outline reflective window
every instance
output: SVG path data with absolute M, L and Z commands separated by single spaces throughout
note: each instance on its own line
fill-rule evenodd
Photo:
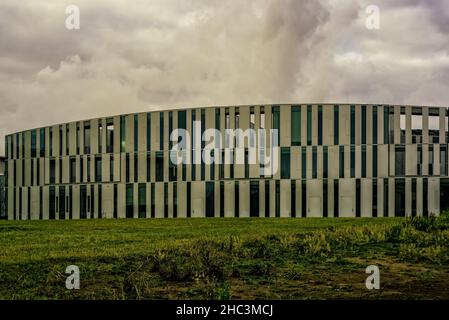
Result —
M 120 119 L 120 138 L 121 152 L 125 152 L 126 140 L 126 121 L 125 116 L 121 116 Z
M 83 135 L 84 143 L 84 153 L 86 154 L 90 154 L 91 152 L 91 136 L 90 131 L 91 127 L 90 126 L 90 122 L 84 122 L 84 131 Z
M 318 108 L 318 145 L 322 145 L 322 133 L 323 129 L 322 126 L 323 122 L 322 105 L 319 105 Z
M 338 105 L 334 105 L 334 145 L 338 145 L 339 143 L 339 107 Z
M 395 175 L 398 176 L 405 176 L 405 146 L 403 145 L 396 145 L 395 148 Z
M 353 145 L 355 144 L 355 106 L 353 105 L 351 105 L 350 110 L 350 144 Z
M 156 181 L 159 182 L 164 180 L 164 174 L 163 153 L 162 151 L 158 151 L 157 153 L 156 151 Z M 192 165 L 192 168 L 194 168 L 194 165 Z
M 137 152 L 138 150 L 138 116 L 136 113 L 134 116 L 134 152 Z
M 377 120 L 378 114 L 378 110 L 377 106 L 373 106 L 372 119 L 372 134 L 373 139 L 372 143 L 377 145 L 378 141 L 378 127 L 377 129 L 378 123 L 378 118 Z
M 312 107 L 313 106 L 309 105 L 307 107 L 307 145 L 311 145 L 312 143 Z
M 366 133 L 367 129 L 366 122 L 366 105 L 362 105 L 361 108 L 361 128 L 362 144 L 366 144 Z
M 281 179 L 290 179 L 290 148 L 281 148 Z
M 292 106 L 291 115 L 291 145 L 294 146 L 299 146 L 301 143 L 301 107 L 299 106 Z
M 139 218 L 146 218 L 146 184 L 144 183 L 142 183 L 138 185 L 138 214 Z
M 344 178 L 344 146 L 339 146 L 339 176 L 340 178 Z
M 126 185 L 126 218 L 133 218 L 134 214 L 133 215 L 134 207 L 134 197 L 133 199 L 134 193 L 134 184 L 131 183 Z

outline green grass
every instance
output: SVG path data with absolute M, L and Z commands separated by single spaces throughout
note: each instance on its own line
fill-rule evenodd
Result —
M 200 219 L 41 221 L 0 221 L 0 299 L 304 299 L 353 298 L 376 299 L 388 298 L 409 299 L 449 298 L 449 219 L 445 217 L 426 219 L 375 218 L 343 219 L 326 218 L 316 219 Z M 372 263 L 381 268 L 381 290 L 370 291 L 365 288 L 365 268 Z M 65 289 L 65 267 L 73 264 L 79 266 L 81 274 L 81 290 Z

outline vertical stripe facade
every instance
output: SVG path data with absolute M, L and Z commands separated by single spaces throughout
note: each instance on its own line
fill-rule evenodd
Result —
M 225 217 L 368 217 L 423 216 L 437 214 L 449 208 L 448 113 L 447 108 L 380 105 L 297 104 L 293 105 L 268 105 L 213 107 L 150 112 L 79 121 L 6 135 L 5 175 L 7 215 L 9 220 L 48 219 Z M 234 141 L 228 141 L 224 134 L 226 129 L 240 129 L 244 132 L 250 128 L 256 130 L 256 136 L 245 138 L 244 163 L 174 164 L 170 159 L 172 147 L 179 142 L 169 139 L 175 129 L 185 129 L 190 133 L 189 150 L 183 152 L 183 157 L 202 160 L 202 152 L 209 142 L 200 139 L 205 129 L 216 129 L 222 132 L 219 147 L 212 154 L 217 159 L 226 160 L 228 147 L 232 158 L 237 157 Z M 261 176 L 260 164 L 249 164 L 250 153 L 248 144 L 257 142 L 259 138 L 258 129 L 278 129 L 279 169 L 270 176 Z M 273 142 L 266 141 L 266 153 Z

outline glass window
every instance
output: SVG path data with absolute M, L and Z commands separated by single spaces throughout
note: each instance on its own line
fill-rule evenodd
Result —
M 169 166 L 169 181 L 176 181 L 177 179 L 177 165 L 174 163 L 169 159 L 168 158 Z
M 322 135 L 323 127 L 322 129 L 323 120 L 322 109 L 322 105 L 318 105 L 318 145 L 322 145 Z
M 301 215 L 302 217 L 306 217 L 307 215 L 307 184 L 306 180 L 302 180 L 301 183 Z
M 70 125 L 66 124 L 66 155 L 69 155 L 70 153 L 70 131 L 69 126 Z
M 344 146 L 339 146 L 339 176 L 340 178 L 344 178 Z
M 281 148 L 281 179 L 290 179 L 290 148 Z
M 328 146 L 324 146 L 323 149 L 323 177 L 324 179 L 328 178 Z
M 83 135 L 84 141 L 84 153 L 86 154 L 90 154 L 91 151 L 90 146 L 91 148 L 90 130 L 90 122 L 85 122 L 84 125 L 84 131 Z
M 307 175 L 306 174 L 306 165 L 307 161 L 306 152 L 306 147 L 302 147 L 301 153 L 302 163 L 301 168 L 302 166 L 302 178 L 305 179 L 306 179 Z
M 295 180 L 291 180 L 291 210 L 290 217 L 296 217 L 296 182 Z
M 356 179 L 356 217 L 360 217 L 361 215 L 361 181 L 360 179 Z
M 398 176 L 405 176 L 405 146 L 403 145 L 396 145 L 395 148 L 395 175 Z
M 384 144 L 389 144 L 389 108 L 388 106 L 384 106 Z
M 433 175 L 434 156 L 434 151 L 433 144 L 429 144 L 428 147 L 428 175 L 431 176 Z
M 365 178 L 366 176 L 366 163 L 367 165 L 366 156 L 366 145 L 362 145 L 362 158 L 361 156 L 362 164 L 362 168 L 361 166 L 362 172 L 362 177 Z
M 395 179 L 395 216 L 404 217 L 405 215 L 405 179 Z
M 422 137 L 423 123 L 423 119 L 422 115 L 412 115 L 411 123 L 412 129 L 411 127 L 412 133 L 412 143 L 414 144 L 418 144 L 422 143 Z
M 134 184 L 131 183 L 126 185 L 126 218 L 133 218 L 134 214 L 133 215 L 134 207 L 134 201 L 133 197 L 134 193 Z
M 307 107 L 307 145 L 311 145 L 312 143 L 312 107 L 313 106 L 309 105 Z
M 206 204 L 206 217 L 214 217 L 215 209 L 214 205 L 215 191 L 215 183 L 213 182 L 206 182 Z
M 377 106 L 373 106 L 372 119 L 372 126 L 373 144 L 377 144 L 378 142 L 378 127 L 377 129 L 378 123 L 378 118 L 377 120 L 378 115 Z
M 334 179 L 333 183 L 334 195 L 334 217 L 339 217 L 339 181 L 338 179 Z
M 225 200 L 224 195 L 224 181 L 220 181 L 220 217 L 224 217 L 224 204 Z
M 372 215 L 373 217 L 377 217 L 378 213 L 377 214 L 378 208 L 377 204 L 378 200 L 378 194 L 377 185 L 377 181 L 378 180 L 374 179 L 372 181 Z
M 49 129 L 49 150 L 50 148 L 49 152 L 50 156 L 53 156 L 53 129 L 51 126 Z M 22 157 L 24 156 L 22 153 Z
M 164 150 L 164 113 L 162 112 L 160 112 L 160 150 Z
M 351 105 L 350 110 L 350 144 L 353 145 L 355 144 L 355 106 L 353 105 Z
M 87 156 L 87 171 L 86 169 L 87 173 L 87 182 L 90 182 L 91 180 L 91 175 L 90 173 L 91 169 L 90 171 L 91 166 L 90 162 L 91 160 L 90 156 Z
M 55 159 L 50 159 L 50 173 L 49 177 L 50 181 L 50 184 L 55 184 Z
M 101 182 L 102 180 L 102 157 L 100 156 L 96 156 L 95 159 L 95 181 L 97 182 Z
M 153 182 L 151 185 L 151 218 L 155 218 L 155 185 Z M 187 191 L 188 197 L 189 195 L 189 185 L 188 183 L 188 187 Z M 188 198 L 188 207 L 189 205 L 190 198 L 189 196 Z
M 281 130 L 280 129 L 280 107 L 278 106 L 273 106 L 272 108 L 273 126 L 272 124 L 273 129 Z M 280 134 L 277 135 L 280 136 Z
M 125 158 L 125 164 L 126 178 L 126 182 L 129 182 L 130 180 L 130 160 L 129 155 L 130 154 L 126 153 Z
M 34 158 L 36 157 L 36 130 L 32 130 L 31 133 L 31 157 Z M 6 155 L 8 154 L 6 151 Z
M 76 181 L 76 158 L 70 158 L 70 183 L 75 183 Z
M 106 139 L 107 147 L 107 152 L 109 153 L 113 153 L 114 151 L 114 126 L 113 119 L 107 119 L 107 129 L 106 127 L 107 133 Z
M 265 116 L 264 107 L 262 107 L 264 106 L 260 107 L 260 127 L 261 129 L 265 129 Z
M 98 153 L 102 153 L 103 152 L 102 147 L 103 128 L 103 124 L 101 119 L 99 120 L 98 131 Z
M 354 178 L 355 176 L 355 146 L 351 146 L 350 149 L 350 174 L 351 178 Z
M 294 146 L 299 146 L 301 143 L 301 107 L 299 106 L 292 106 L 291 115 L 291 145 Z
M 114 181 L 114 156 L 112 153 L 110 156 L 110 180 L 111 182 Z
M 138 214 L 139 218 L 146 218 L 146 184 L 144 183 L 142 183 L 138 185 Z
M 134 116 L 134 152 L 137 152 L 138 150 L 138 116 L 136 113 Z
M 431 123 L 439 122 L 439 117 L 429 117 L 429 143 L 436 143 L 436 144 L 440 143 L 439 134 L 439 127 L 437 126 L 433 126 L 436 128 L 431 128 Z
M 147 182 L 150 182 L 151 180 L 151 156 L 150 152 L 148 152 L 146 158 L 146 174 Z
M 149 113 L 147 113 L 147 117 L 146 121 L 147 125 L 146 130 L 146 145 L 147 151 L 150 151 L 151 149 L 151 114 Z
M 447 163 L 448 159 L 447 150 L 447 145 L 442 144 L 441 146 L 440 144 L 440 175 L 445 176 L 447 176 Z
M 362 144 L 366 144 L 366 133 L 367 129 L 366 122 L 366 105 L 362 105 L 361 108 L 361 130 L 362 140 Z
M 378 149 L 377 145 L 374 145 L 373 148 L 373 154 L 372 171 L 372 175 L 373 177 L 377 177 L 378 173 L 377 174 L 378 166 Z
M 159 151 L 157 152 L 156 153 L 156 181 L 159 182 L 164 180 L 164 173 L 163 156 L 163 152 Z M 193 164 L 192 167 L 194 167 Z
M 50 186 L 49 191 L 49 219 L 51 220 L 55 220 L 56 204 L 55 188 L 54 186 Z M 22 190 L 20 187 L 19 192 L 19 212 L 21 215 L 22 207 Z
M 338 145 L 339 143 L 339 107 L 338 105 L 334 105 L 334 145 Z
M 312 148 L 312 177 L 313 179 L 317 179 L 317 148 L 318 147 L 314 146 Z
M 169 113 L 169 150 L 172 150 L 173 143 L 171 139 L 170 140 L 170 136 L 173 131 L 173 113 L 171 110 Z
M 259 181 L 250 181 L 250 216 L 253 217 L 259 217 Z
M 86 219 L 87 215 L 87 189 L 86 185 L 81 185 L 80 188 L 80 218 L 82 219 Z
M 80 133 L 81 135 L 80 130 L 80 125 L 77 121 L 76 126 L 76 154 L 79 154 L 80 152 L 80 140 L 81 138 Z
M 121 116 L 120 119 L 120 138 L 121 144 L 120 142 L 121 148 L 121 152 L 125 152 L 126 142 L 126 120 L 125 116 Z

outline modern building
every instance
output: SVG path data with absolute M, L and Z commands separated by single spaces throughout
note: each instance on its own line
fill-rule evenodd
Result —
M 73 122 L 6 135 L 7 219 L 157 218 L 188 217 L 370 217 L 417 216 L 437 214 L 449 207 L 448 145 L 448 109 L 436 107 L 373 105 L 298 104 L 294 105 L 269 105 L 214 107 L 156 111 Z M 193 149 L 183 152 L 197 160 L 195 164 L 184 163 L 178 164 L 169 159 L 174 142 L 170 141 L 170 134 L 178 127 L 193 133 L 194 123 L 203 132 L 214 127 L 222 132 L 227 129 L 277 129 L 279 148 L 275 150 L 276 140 L 266 142 L 262 152 L 273 150 L 279 154 L 280 168 L 267 175 L 261 174 L 260 164 L 248 161 L 248 147 L 254 137 L 246 139 L 243 163 L 222 162 L 210 164 L 198 161 L 198 149 L 206 149 L 206 142 L 201 141 L 197 145 L 198 133 L 191 134 Z M 222 144 L 213 152 L 217 159 L 225 159 L 225 153 L 234 146 L 224 134 L 217 138 Z M 230 153 L 233 159 L 237 153 Z
M 6 193 L 5 186 L 5 157 L 0 156 L 0 219 L 6 219 L 6 198 L 5 191 Z

